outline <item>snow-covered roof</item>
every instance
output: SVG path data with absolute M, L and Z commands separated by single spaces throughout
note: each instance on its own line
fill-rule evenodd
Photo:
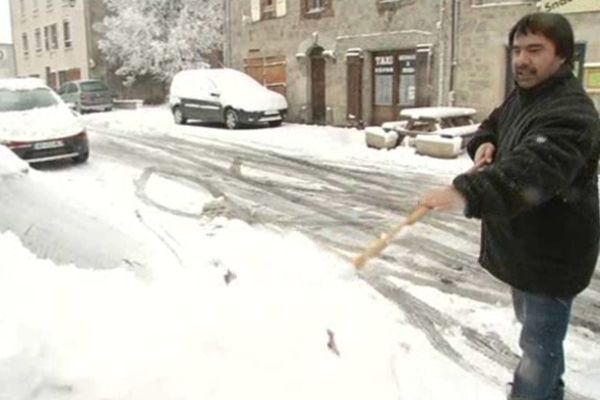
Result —
M 419 107 L 417 108 L 413 108 L 405 109 L 400 112 L 400 116 L 416 119 L 422 118 L 431 119 L 436 119 L 452 117 L 469 116 L 476 114 L 476 110 L 472 108 L 460 107 Z
M 40 88 L 47 88 L 46 84 L 42 80 L 38 78 L 11 78 L 7 79 L 0 79 L 0 89 L 17 90 L 28 90 Z

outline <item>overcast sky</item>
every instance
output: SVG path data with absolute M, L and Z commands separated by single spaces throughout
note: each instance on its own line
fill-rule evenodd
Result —
M 12 43 L 11 27 L 9 7 L 9 0 L 0 0 L 0 43 Z

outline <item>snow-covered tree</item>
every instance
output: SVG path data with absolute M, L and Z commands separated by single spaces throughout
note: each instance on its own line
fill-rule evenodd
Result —
M 133 83 L 138 76 L 150 76 L 167 83 L 177 71 L 189 68 L 196 68 L 206 66 L 206 57 L 211 51 L 222 48 L 223 0 L 104 0 L 109 15 L 104 18 L 104 36 L 99 42 L 99 47 L 109 65 L 113 66 L 117 75 L 123 76 L 126 83 Z

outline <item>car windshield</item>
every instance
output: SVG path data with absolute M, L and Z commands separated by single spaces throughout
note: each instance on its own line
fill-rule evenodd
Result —
M 0 112 L 23 111 L 39 108 L 51 107 L 59 104 L 59 102 L 50 89 L 42 88 L 36 88 L 38 89 L 26 90 L 14 90 L 0 89 Z
M 93 92 L 104 91 L 108 90 L 107 86 L 102 82 L 98 81 L 90 81 L 86 82 L 82 82 L 80 86 L 81 86 L 81 90 L 85 92 Z

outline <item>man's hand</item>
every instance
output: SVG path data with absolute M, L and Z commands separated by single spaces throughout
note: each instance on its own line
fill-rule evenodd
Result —
M 477 149 L 474 158 L 474 162 L 476 165 L 484 162 L 488 164 L 492 163 L 494 158 L 495 150 L 495 145 L 491 143 L 487 142 L 480 145 Z
M 452 186 L 447 186 L 440 188 L 434 189 L 424 194 L 421 199 L 419 204 L 439 211 L 462 211 L 466 205 L 466 200 L 462 194 Z

